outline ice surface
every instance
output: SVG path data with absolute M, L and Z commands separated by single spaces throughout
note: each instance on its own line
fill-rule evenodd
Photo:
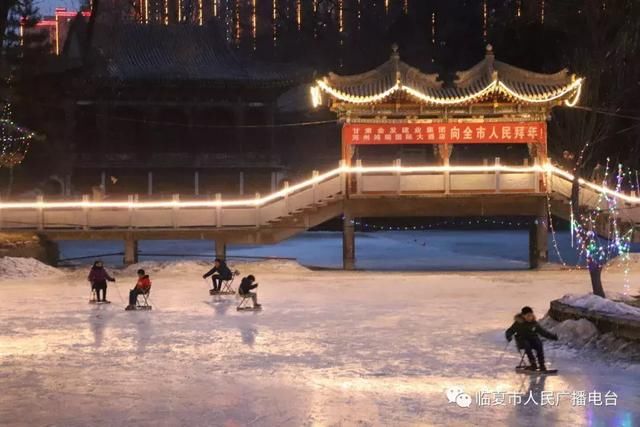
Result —
M 153 281 L 151 312 L 124 312 L 127 291 L 135 282 L 135 267 L 108 270 L 119 280 L 109 286 L 108 295 L 114 304 L 103 306 L 88 305 L 87 268 L 72 269 L 65 274 L 19 281 L 0 279 L 0 424 L 4 426 L 358 426 L 381 425 L 406 426 L 631 426 L 640 424 L 640 368 L 634 359 L 610 361 L 605 342 L 600 347 L 547 343 L 548 360 L 561 371 L 556 377 L 526 377 L 513 372 L 519 358 L 512 344 L 505 350 L 504 330 L 522 305 L 530 305 L 542 317 L 550 301 L 563 295 L 589 292 L 588 273 L 581 271 L 521 271 L 450 273 L 310 271 L 289 262 L 231 263 L 231 267 L 258 276 L 262 313 L 237 313 L 234 297 L 210 297 L 201 276 L 210 264 L 199 261 L 142 262 Z M 498 406 L 461 408 L 447 400 L 446 390 L 458 385 L 474 398 L 481 390 L 532 393 L 539 402 L 541 392 L 612 391 L 618 395 L 617 406 L 573 406 L 567 399 L 556 406 Z M 605 290 L 619 293 L 624 287 L 624 275 L 618 272 L 604 272 Z M 576 326 L 575 335 L 582 336 L 588 327 Z M 636 284 L 640 273 L 631 272 Z

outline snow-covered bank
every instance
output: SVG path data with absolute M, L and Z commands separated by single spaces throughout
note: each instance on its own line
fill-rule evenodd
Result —
M 617 316 L 630 316 L 640 320 L 640 308 L 632 306 L 624 302 L 607 298 L 603 298 L 592 294 L 566 294 L 558 301 L 567 305 L 605 314 Z M 617 299 L 620 298 L 628 298 L 623 294 L 613 293 L 612 297 Z
M 65 273 L 58 269 L 45 264 L 35 259 L 31 258 L 5 257 L 0 257 L 0 280 L 24 279 L 47 278 L 53 278 L 63 276 Z
M 558 342 L 548 344 L 560 352 L 564 349 L 571 349 L 573 354 L 580 355 L 584 357 L 599 357 L 604 358 L 613 363 L 621 363 L 625 366 L 631 362 L 634 370 L 640 371 L 640 342 L 618 338 L 612 333 L 601 334 L 593 323 L 586 319 L 570 320 L 558 322 L 548 316 L 541 321 L 542 325 L 557 334 L 559 338 Z

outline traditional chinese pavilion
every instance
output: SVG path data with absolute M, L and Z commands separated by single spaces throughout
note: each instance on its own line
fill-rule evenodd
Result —
M 573 106 L 579 101 L 583 80 L 563 70 L 554 74 L 541 74 L 518 68 L 496 60 L 490 45 L 483 60 L 470 69 L 456 73 L 453 82 L 447 85 L 435 74 L 427 74 L 401 61 L 398 51 L 395 46 L 389 60 L 375 69 L 358 75 L 342 76 L 333 73 L 316 81 L 310 90 L 314 106 L 327 105 L 336 113 L 342 123 L 342 158 L 348 162 L 361 157 L 357 151 L 364 146 L 434 146 L 434 152 L 443 164 L 448 164 L 454 147 L 460 145 L 519 144 L 528 148 L 528 161 L 546 162 L 547 150 L 547 119 L 552 108 L 560 105 Z

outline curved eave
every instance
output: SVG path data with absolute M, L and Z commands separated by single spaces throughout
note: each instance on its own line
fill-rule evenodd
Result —
M 317 107 L 323 104 L 323 95 L 328 95 L 333 102 L 340 102 L 353 105 L 371 105 L 383 103 L 395 95 L 401 94 L 406 95 L 427 106 L 443 107 L 464 106 L 485 101 L 491 99 L 497 99 L 517 104 L 524 105 L 553 106 L 563 104 L 570 107 L 575 106 L 579 101 L 584 80 L 579 78 L 566 85 L 547 88 L 541 87 L 530 90 L 517 84 L 494 79 L 485 86 L 480 88 L 447 88 L 431 91 L 427 93 L 398 81 L 393 86 L 374 94 L 366 96 L 353 95 L 334 87 L 326 80 L 319 80 L 311 87 L 312 105 Z

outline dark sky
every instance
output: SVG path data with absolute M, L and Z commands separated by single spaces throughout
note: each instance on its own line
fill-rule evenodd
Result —
M 36 3 L 40 10 L 40 14 L 43 16 L 51 15 L 56 7 L 65 7 L 68 9 L 76 9 L 78 4 L 78 0 L 40 0 Z

